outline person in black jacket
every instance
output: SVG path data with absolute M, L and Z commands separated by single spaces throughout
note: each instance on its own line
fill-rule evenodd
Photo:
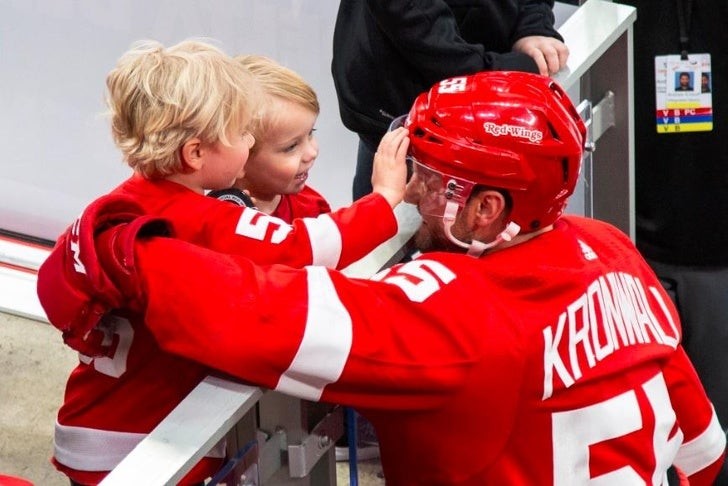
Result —
M 725 23 L 728 18 L 728 3 L 724 0 L 683 0 L 664 2 L 649 0 L 618 0 L 637 7 L 637 19 L 634 25 L 634 71 L 636 240 L 638 248 L 651 265 L 675 301 L 683 323 L 683 344 L 715 407 L 721 426 L 728 426 L 728 70 L 728 30 Z M 658 133 L 656 126 L 655 55 L 680 55 L 683 47 L 687 54 L 711 54 L 712 108 L 712 131 Z M 728 486 L 728 473 L 725 466 L 715 485 Z M 681 16 L 685 35 L 681 44 L 680 21 Z
M 416 96 L 443 78 L 485 70 L 512 70 L 548 74 L 556 72 L 567 63 L 568 49 L 554 27 L 553 0 L 386 0 L 341 0 L 334 30 L 332 71 L 341 117 L 345 126 L 359 135 L 359 151 L 352 195 L 355 200 L 371 192 L 371 165 L 377 145 L 393 118 L 407 112 Z

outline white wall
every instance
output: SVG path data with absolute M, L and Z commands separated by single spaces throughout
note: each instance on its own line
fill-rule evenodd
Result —
M 0 0 L 0 145 L 4 153 L 0 160 L 0 229 L 53 241 L 91 200 L 114 187 L 131 173 L 111 141 L 103 103 L 105 76 L 135 39 L 153 38 L 169 46 L 188 37 L 212 37 L 230 54 L 253 53 L 267 55 L 300 73 L 318 92 L 322 108 L 317 126 L 321 152 L 308 183 L 323 193 L 334 208 L 348 204 L 355 163 L 357 138 L 341 125 L 330 70 L 333 30 L 338 0 Z M 574 7 L 556 4 L 557 25 L 573 12 Z
M 52 240 L 72 221 L 87 203 L 125 179 L 130 173 L 113 144 L 103 112 L 104 77 L 134 40 L 151 37 L 169 46 L 188 37 L 212 37 L 228 54 L 253 53 L 267 55 L 300 73 L 318 91 L 322 109 L 316 128 L 322 152 L 308 182 L 323 193 L 334 207 L 348 204 L 356 154 L 356 137 L 341 125 L 330 70 L 333 29 L 338 0 L 0 0 L 0 141 L 4 154 L 0 159 L 0 229 Z

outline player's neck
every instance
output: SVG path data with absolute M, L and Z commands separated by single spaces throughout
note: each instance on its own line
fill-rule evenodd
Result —
M 487 252 L 492 252 L 500 250 L 514 246 L 525 242 L 540 235 L 553 229 L 553 224 L 535 231 L 523 234 L 520 233 L 513 238 L 512 240 L 508 241 L 504 241 L 491 249 Z

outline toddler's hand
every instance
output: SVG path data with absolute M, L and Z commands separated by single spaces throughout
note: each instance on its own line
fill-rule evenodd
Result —
M 403 200 L 407 176 L 406 156 L 409 145 L 408 129 L 401 127 L 384 135 L 375 154 L 373 165 L 372 182 L 373 192 L 381 194 L 393 208 Z

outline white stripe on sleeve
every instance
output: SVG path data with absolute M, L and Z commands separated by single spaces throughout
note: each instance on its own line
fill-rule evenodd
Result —
M 726 436 L 719 423 L 717 416 L 713 409 L 713 416 L 710 424 L 702 434 L 692 440 L 681 445 L 674 462 L 684 472 L 689 476 L 706 467 L 714 462 L 722 455 L 726 445 Z
M 336 268 L 340 260 L 342 248 L 342 238 L 338 227 L 334 221 L 327 213 L 316 218 L 303 218 L 303 222 L 307 229 L 311 246 L 312 256 L 312 265 L 323 266 L 330 268 Z
M 57 461 L 70 468 L 82 471 L 107 471 L 115 468 L 147 435 L 142 433 L 123 432 L 74 426 L 63 425 L 56 421 L 54 440 L 54 455 Z M 207 453 L 205 457 L 225 458 L 226 442 L 224 438 Z
M 321 267 L 306 267 L 308 288 L 308 313 L 303 337 L 299 348 L 288 369 L 281 377 L 275 389 L 281 392 L 314 401 L 319 399 L 326 385 L 338 380 L 348 359 L 352 344 L 353 331 L 351 318 L 347 310 L 342 304 L 326 269 Z

